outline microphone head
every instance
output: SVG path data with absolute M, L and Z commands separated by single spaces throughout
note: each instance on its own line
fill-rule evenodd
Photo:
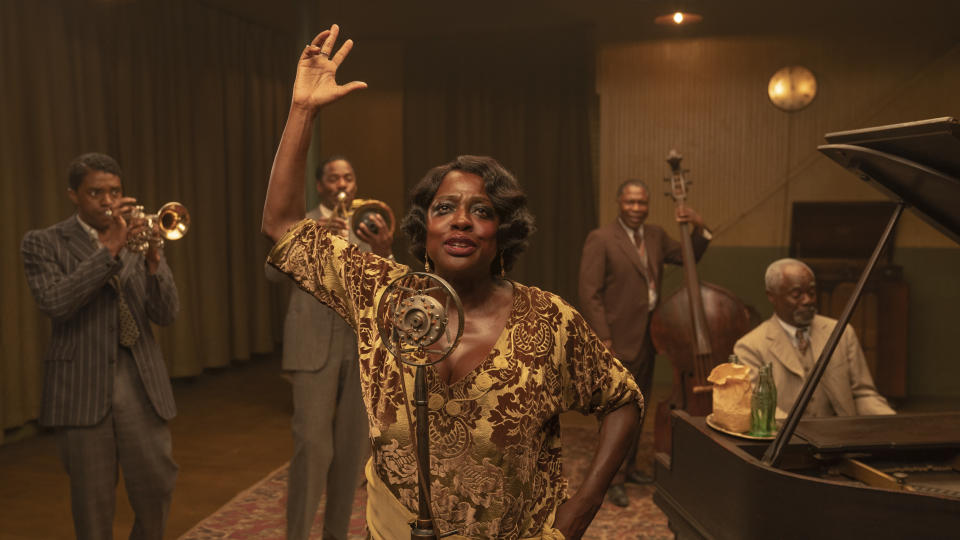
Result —
M 463 332 L 463 309 L 459 297 L 449 284 L 438 275 L 421 272 L 410 272 L 391 281 L 380 297 L 377 303 L 375 319 L 382 346 L 400 361 L 413 366 L 433 365 L 447 357 L 459 343 Z M 451 316 L 455 316 L 453 328 L 447 328 Z M 457 310 L 453 314 L 447 310 Z
M 404 299 L 400 304 L 394 314 L 393 324 L 401 340 L 408 345 L 418 347 L 426 347 L 435 343 L 442 336 L 448 321 L 446 310 L 440 302 L 431 296 L 424 294 L 418 294 Z

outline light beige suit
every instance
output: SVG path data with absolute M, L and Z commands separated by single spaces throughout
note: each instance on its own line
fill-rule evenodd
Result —
M 290 464 L 287 505 L 287 539 L 304 540 L 308 538 L 323 494 L 327 494 L 323 531 L 324 539 L 343 540 L 347 538 L 354 495 L 369 448 L 366 414 L 362 401 L 356 333 L 334 310 L 321 303 L 310 294 L 294 286 L 292 290 L 284 327 L 282 368 L 290 374 L 292 381 L 294 412 L 292 423 L 294 453 Z M 289 278 L 267 263 L 264 268 L 270 281 L 289 282 Z M 311 219 L 329 218 L 332 212 L 321 205 L 305 213 Z M 348 239 L 365 251 L 370 251 L 370 246 L 361 240 L 351 231 Z
M 885 399 L 877 392 L 854 329 L 848 326 L 845 330 L 819 384 L 837 416 L 896 414 Z M 778 408 L 788 412 L 799 395 L 805 379 L 804 366 L 799 352 L 778 320 L 773 316 L 736 342 L 734 353 L 756 373 L 757 369 L 768 362 L 773 364 L 772 371 L 777 390 Z M 828 317 L 817 315 L 811 324 L 810 335 L 810 350 L 813 362 L 818 359 L 837 321 Z

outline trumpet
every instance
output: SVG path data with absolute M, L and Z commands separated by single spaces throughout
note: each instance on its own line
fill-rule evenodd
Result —
M 125 217 L 128 222 L 132 220 L 143 220 L 146 228 L 128 239 L 126 246 L 131 251 L 142 254 L 146 252 L 152 244 L 162 248 L 166 240 L 177 240 L 183 237 L 189 229 L 190 221 L 190 216 L 186 207 L 178 202 L 169 202 L 163 205 L 155 214 L 145 214 L 143 205 L 136 205 Z M 105 214 L 111 217 L 112 211 L 107 209 Z
M 335 216 L 340 218 L 349 223 L 349 228 L 359 237 L 360 224 L 364 224 L 369 232 L 377 235 L 380 229 L 372 218 L 373 214 L 379 214 L 386 224 L 388 231 L 392 234 L 396 225 L 394 215 L 390 207 L 382 201 L 371 199 L 354 199 L 348 204 L 348 194 L 344 191 L 339 191 L 336 196 L 337 204 L 334 210 Z

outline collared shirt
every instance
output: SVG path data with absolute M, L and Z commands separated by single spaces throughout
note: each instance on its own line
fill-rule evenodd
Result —
M 788 323 L 784 321 L 778 316 L 775 314 L 776 319 L 781 326 L 787 334 L 793 346 L 799 351 L 799 347 L 798 342 L 796 335 L 799 328 Z M 810 326 L 805 329 L 808 335 L 808 339 L 809 341 Z
M 627 234 L 628 236 L 634 243 L 636 245 L 638 244 L 635 238 L 635 234 L 638 234 L 641 242 L 644 240 L 644 226 L 642 223 L 639 228 L 635 231 L 626 225 L 622 219 L 618 217 L 618 222 Z
M 84 230 L 90 237 L 98 248 L 104 247 L 99 238 L 99 233 L 91 226 L 82 220 L 78 212 L 76 216 L 77 221 Z

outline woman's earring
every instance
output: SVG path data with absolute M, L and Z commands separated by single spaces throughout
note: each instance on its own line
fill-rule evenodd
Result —
M 424 262 L 424 268 L 426 273 L 430 273 L 431 271 L 431 267 L 429 258 L 425 253 Z
M 501 251 L 499 257 L 500 273 L 499 277 L 502 279 L 505 279 L 506 273 L 506 271 L 504 263 L 504 253 L 505 252 Z

